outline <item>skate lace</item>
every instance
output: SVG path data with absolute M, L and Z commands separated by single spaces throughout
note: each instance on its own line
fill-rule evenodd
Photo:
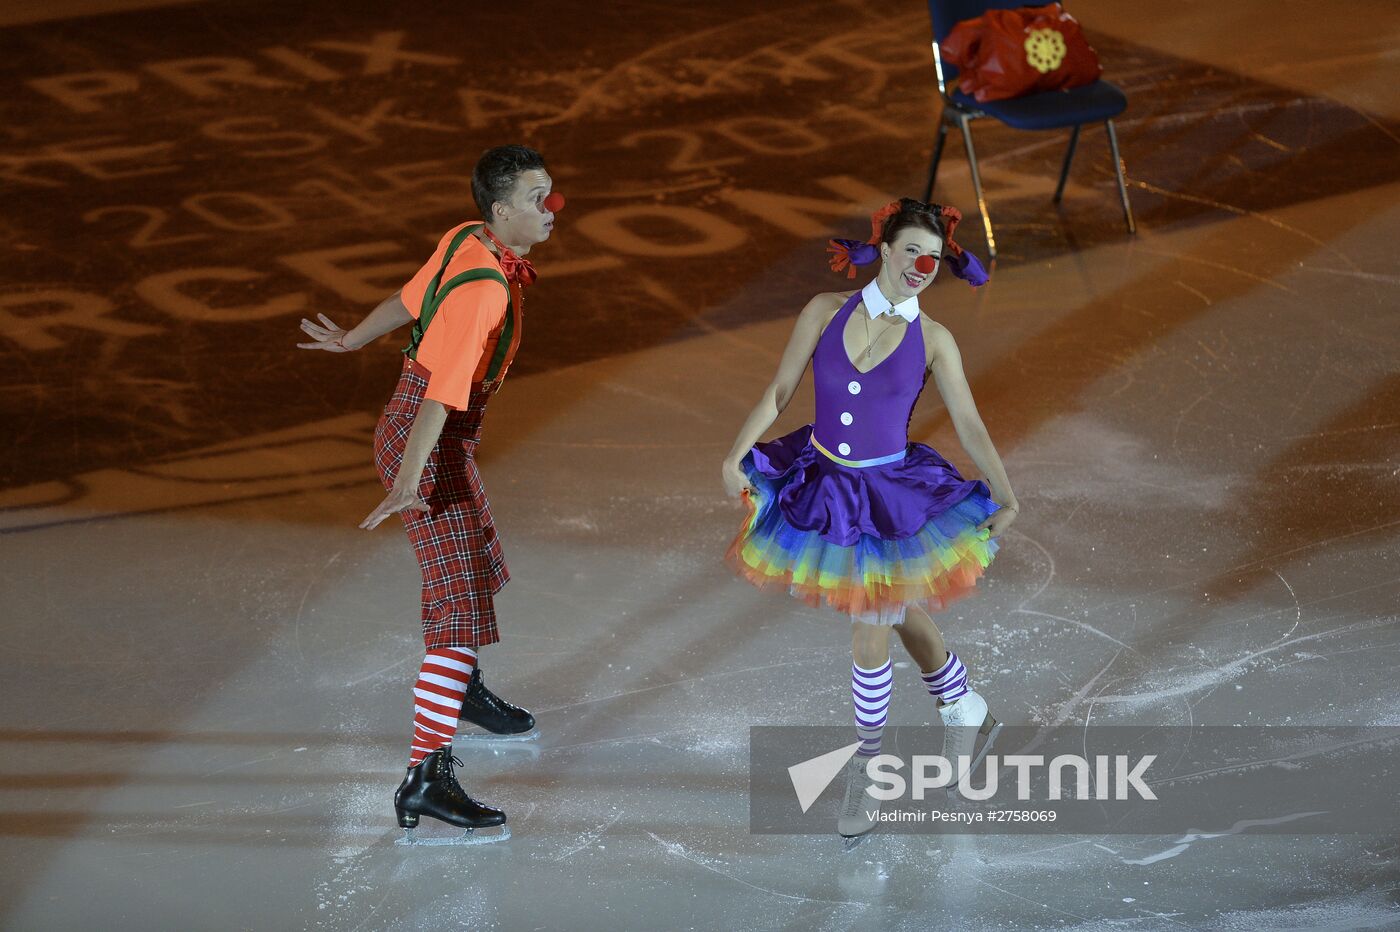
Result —
M 484 684 L 484 676 L 478 674 L 477 685 L 480 695 L 474 698 L 481 704 L 489 707 L 498 714 L 510 714 L 523 711 L 522 710 L 491 692 Z
M 459 800 L 469 800 L 468 796 L 455 777 L 454 767 L 463 767 L 463 762 L 454 755 L 446 754 L 441 759 L 441 777 L 449 794 Z
M 867 775 L 865 767 L 861 766 L 849 773 L 846 793 L 843 803 L 842 815 L 853 817 L 859 815 L 868 801 L 866 791 L 872 782 Z

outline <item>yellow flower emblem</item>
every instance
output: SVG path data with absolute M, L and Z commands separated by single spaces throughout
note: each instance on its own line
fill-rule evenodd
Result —
M 1067 50 L 1063 36 L 1059 31 L 1048 28 L 1032 29 L 1024 43 L 1028 63 L 1040 73 L 1045 74 L 1058 68 L 1064 60 Z

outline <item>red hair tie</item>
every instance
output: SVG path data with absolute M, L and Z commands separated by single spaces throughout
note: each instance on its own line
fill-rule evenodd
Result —
M 868 242 L 872 244 L 878 244 L 882 237 L 884 227 L 888 220 L 899 212 L 901 204 L 897 201 L 893 201 L 873 213 L 871 217 L 872 233 Z
M 961 255 L 962 249 L 953 239 L 955 229 L 962 219 L 962 214 L 956 207 L 945 205 L 941 207 L 941 215 L 945 221 L 945 246 L 956 255 Z

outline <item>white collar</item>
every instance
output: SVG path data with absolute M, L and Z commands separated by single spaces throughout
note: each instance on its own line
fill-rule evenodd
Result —
M 872 279 L 862 290 L 862 300 L 871 319 L 875 319 L 885 313 L 891 313 L 899 316 L 912 323 L 919 315 L 920 311 L 916 296 L 907 298 L 896 305 L 891 303 L 880 290 L 877 279 Z

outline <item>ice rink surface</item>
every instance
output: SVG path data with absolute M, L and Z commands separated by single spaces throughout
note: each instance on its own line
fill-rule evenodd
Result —
M 717 466 L 775 367 L 796 313 L 812 294 L 845 284 L 824 268 L 826 236 L 864 237 L 871 208 L 922 188 L 938 108 L 925 9 L 916 4 L 836 3 L 386 5 L 305 3 L 218 2 L 115 11 L 120 4 L 14 5 L 1 28 L 0 193 L 4 201 L 0 350 L 7 444 L 0 503 L 3 603 L 0 924 L 14 929 L 1375 929 L 1400 927 L 1400 851 L 1393 836 L 1257 834 L 1207 822 L 1192 836 L 877 835 L 849 854 L 836 839 L 748 832 L 748 727 L 849 723 L 849 630 L 837 617 L 735 581 L 720 559 L 744 514 L 721 490 Z M 1399 725 L 1400 265 L 1400 11 L 1375 1 L 1325 13 L 1301 4 L 1092 3 L 1070 5 L 1130 105 L 1117 123 L 1140 233 L 1125 236 L 1102 127 L 1085 129 L 1063 205 L 1049 203 L 1067 135 L 974 124 L 1000 256 L 987 289 L 940 277 L 922 304 L 957 337 L 974 395 L 1024 509 L 975 596 L 936 619 L 1000 719 L 1018 724 Z M 349 325 L 409 277 L 445 229 L 473 216 L 464 176 L 482 148 L 513 140 L 541 148 L 568 203 L 552 240 L 536 248 L 520 356 L 487 418 L 480 461 L 513 579 L 498 599 L 504 640 L 481 657 L 491 687 L 539 716 L 538 745 L 457 745 L 467 789 L 510 814 L 511 841 L 477 849 L 401 849 L 389 802 L 407 755 L 411 680 L 420 657 L 417 566 L 395 521 L 367 534 L 355 525 L 380 499 L 368 438 L 398 371 L 398 336 L 346 357 L 296 351 L 298 319 L 321 311 Z M 962 244 L 985 255 L 965 158 L 950 144 L 935 195 L 963 209 Z M 911 432 L 975 476 L 934 390 L 925 392 Z M 914 667 L 897 648 L 892 723 L 937 721 Z M 811 420 L 809 381 L 771 434 Z

